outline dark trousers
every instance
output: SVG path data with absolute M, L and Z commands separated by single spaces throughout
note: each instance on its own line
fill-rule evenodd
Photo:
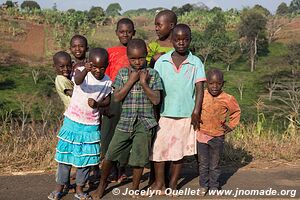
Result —
M 56 176 L 56 182 L 60 185 L 69 185 L 70 181 L 70 173 L 72 166 L 70 165 L 59 163 L 58 162 L 58 166 Z M 81 168 L 76 168 L 76 185 L 80 186 L 84 186 L 88 178 L 90 167 L 83 167 Z
M 220 163 L 220 159 L 223 152 L 224 146 L 224 136 L 218 136 L 220 137 L 215 137 L 209 141 L 208 142 L 207 144 L 197 142 L 198 161 L 199 171 L 199 182 L 201 187 L 209 188 L 213 188 L 214 189 L 219 188 L 219 178 L 221 174 Z

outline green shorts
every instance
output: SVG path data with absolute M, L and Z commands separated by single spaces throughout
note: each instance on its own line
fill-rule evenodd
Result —
M 119 161 L 120 165 L 125 166 L 128 160 L 128 165 L 135 167 L 145 167 L 149 162 L 149 156 L 151 148 L 152 129 L 149 130 L 145 128 L 141 121 L 137 120 L 134 125 L 134 132 L 126 132 L 116 129 L 113 137 L 108 148 L 108 150 L 105 156 L 106 159 L 112 161 Z M 125 155 L 129 155 L 129 161 L 128 156 Z

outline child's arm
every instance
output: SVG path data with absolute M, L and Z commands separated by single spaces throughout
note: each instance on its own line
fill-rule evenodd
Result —
M 88 98 L 88 105 L 92 108 L 96 108 L 105 107 L 109 105 L 110 104 L 111 94 L 110 94 L 98 102 L 93 99 L 94 98 Z
M 139 79 L 140 75 L 140 71 L 135 71 L 135 70 L 131 72 L 131 69 L 128 69 L 129 76 L 128 80 L 124 85 L 124 86 L 119 89 L 116 89 L 114 95 L 115 98 L 113 99 L 117 102 L 120 102 L 125 98 L 132 87 Z M 118 78 L 119 77 L 116 77 L 116 81 Z
M 194 130 L 199 130 L 200 128 L 200 117 L 202 105 L 204 93 L 204 86 L 203 81 L 200 81 L 195 84 L 196 86 L 196 93 L 195 106 L 191 116 L 191 122 L 194 128 Z
M 85 65 L 85 69 L 84 69 L 81 71 L 77 69 L 76 68 L 74 79 L 75 84 L 78 85 L 82 84 L 84 80 L 86 75 L 87 75 L 87 73 L 91 71 L 92 67 L 90 63 L 86 63 Z
M 65 89 L 64 92 L 66 95 L 72 97 L 73 91 L 74 90 L 69 89 Z
M 143 89 L 148 97 L 152 103 L 152 104 L 157 105 L 160 103 L 160 91 L 158 90 L 153 90 L 149 87 L 148 83 L 150 78 L 148 70 L 143 70 L 140 74 L 140 83 Z
M 241 112 L 240 108 L 237 101 L 236 100 L 232 95 L 231 97 L 227 103 L 229 115 L 229 121 L 228 125 L 223 122 L 221 122 L 221 125 L 224 129 L 224 134 L 226 134 L 230 132 L 239 124 Z

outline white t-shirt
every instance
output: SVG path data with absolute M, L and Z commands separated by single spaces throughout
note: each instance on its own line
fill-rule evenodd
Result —
M 112 91 L 112 82 L 106 74 L 103 79 L 99 80 L 94 77 L 91 72 L 88 72 L 82 84 L 78 85 L 74 84 L 74 88 L 72 97 L 69 106 L 64 115 L 70 119 L 78 123 L 89 125 L 98 125 L 100 122 L 100 118 L 99 109 L 95 109 L 91 108 L 88 104 L 88 98 L 92 98 L 98 102 L 109 95 Z M 84 67 L 79 67 L 78 70 L 83 71 Z

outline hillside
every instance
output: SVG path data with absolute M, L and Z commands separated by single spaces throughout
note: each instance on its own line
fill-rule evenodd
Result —
M 30 167 L 43 169 L 52 167 L 56 133 L 61 124 L 63 107 L 54 89 L 55 72 L 52 66 L 52 55 L 59 50 L 69 51 L 69 38 L 73 34 L 71 25 L 52 24 L 47 22 L 47 18 L 41 15 L 22 17 L 8 14 L 0 11 L 0 32 L 0 86 L 0 143 L 6 144 L 0 150 L 2 154 L 0 168 L 9 168 L 5 170 L 16 170 Z M 288 45 L 300 43 L 300 17 L 294 17 L 282 26 L 276 34 L 276 39 L 269 46 L 267 55 L 258 57 L 255 71 L 251 73 L 246 55 L 242 56 L 233 63 L 230 71 L 226 71 L 226 64 L 219 61 L 210 61 L 205 64 L 206 70 L 212 67 L 221 68 L 224 72 L 226 81 L 224 90 L 234 95 L 238 100 L 242 110 L 242 122 L 240 127 L 227 138 L 226 161 L 251 162 L 252 159 L 281 159 L 290 160 L 299 159 L 300 146 L 299 123 L 294 116 L 300 115 L 294 111 L 299 111 L 299 95 L 299 85 L 294 86 L 296 96 L 288 98 L 286 91 L 290 91 L 291 83 L 299 84 L 299 69 L 295 69 L 295 73 L 291 74 L 292 66 L 287 63 Z M 102 47 L 106 48 L 118 44 L 115 34 L 115 21 L 104 25 L 93 25 L 84 28 L 90 47 Z M 136 37 L 143 38 L 148 42 L 156 38 L 153 21 L 149 16 L 137 16 L 132 18 L 135 23 L 137 31 Z M 275 81 L 279 87 L 273 94 L 273 99 L 269 98 L 270 94 L 268 87 Z M 235 36 L 237 24 L 231 24 L 227 27 Z M 203 27 L 193 25 L 191 29 L 203 31 Z M 20 158 L 24 158 L 24 162 L 20 162 Z M 234 23 L 239 22 L 235 18 Z

